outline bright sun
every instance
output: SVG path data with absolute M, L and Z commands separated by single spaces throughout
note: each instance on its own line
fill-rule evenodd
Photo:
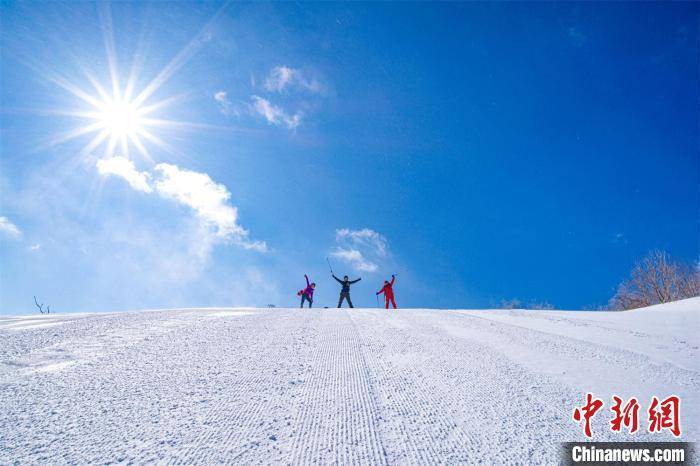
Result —
M 207 126 L 177 120 L 165 119 L 158 115 L 169 106 L 180 101 L 187 93 L 171 96 L 155 102 L 151 99 L 180 67 L 191 57 L 199 46 L 206 42 L 208 25 L 196 36 L 149 82 L 142 89 L 136 90 L 137 79 L 141 71 L 141 61 L 135 58 L 130 73 L 125 80 L 121 79 L 118 71 L 116 49 L 109 5 L 100 6 L 100 14 L 110 81 L 103 84 L 85 68 L 81 67 L 87 81 L 92 86 L 84 87 L 51 69 L 41 69 L 47 78 L 78 98 L 83 104 L 75 109 L 57 110 L 52 112 L 83 120 L 79 125 L 55 136 L 46 142 L 48 146 L 66 142 L 78 138 L 91 137 L 76 156 L 112 157 L 116 154 L 131 158 L 130 149 L 134 149 L 148 160 L 152 160 L 148 146 L 154 145 L 167 153 L 181 155 L 180 150 L 163 140 L 158 133 L 165 132 L 200 129 Z
M 106 130 L 111 136 L 119 139 L 124 138 L 128 138 L 133 139 L 143 130 L 142 113 L 141 109 L 133 103 L 128 101 L 115 99 L 107 102 L 99 110 L 97 116 L 97 120 L 101 123 L 102 129 Z
M 124 90 L 119 89 L 116 74 L 113 78 L 112 93 L 108 93 L 94 78 L 87 76 L 95 89 L 95 94 L 90 93 L 64 81 L 57 82 L 85 102 L 89 107 L 68 112 L 70 115 L 84 119 L 85 123 L 55 138 L 51 143 L 59 143 L 89 134 L 94 134 L 93 138 L 84 147 L 79 154 L 84 155 L 91 154 L 101 146 L 105 148 L 103 156 L 113 156 L 116 149 L 123 156 L 129 156 L 129 147 L 133 146 L 145 157 L 150 160 L 151 156 L 144 142 L 147 141 L 171 153 L 177 152 L 153 132 L 159 128 L 167 129 L 186 126 L 186 123 L 152 117 L 153 113 L 173 102 L 173 97 L 148 105 L 147 100 L 157 87 L 153 85 L 147 87 L 133 98 L 131 85 Z

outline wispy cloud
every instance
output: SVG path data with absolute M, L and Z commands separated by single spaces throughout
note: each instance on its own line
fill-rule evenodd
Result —
M 231 195 L 226 187 L 213 181 L 207 174 L 183 169 L 174 165 L 161 163 L 154 168 L 161 175 L 155 183 L 156 191 L 163 197 L 173 199 L 193 209 L 198 217 L 206 224 L 215 228 L 217 237 L 234 243 L 246 249 L 261 251 L 267 251 L 266 243 L 259 241 L 252 241 L 248 240 L 249 232 L 237 223 L 238 213 L 237 208 L 229 204 Z
M 135 167 L 133 162 L 129 159 L 120 156 L 116 156 L 106 159 L 99 159 L 96 164 L 98 172 L 104 176 L 112 175 L 124 179 L 133 189 L 147 193 L 151 193 L 153 191 L 150 185 L 151 175 L 146 172 L 139 172 Z
M 302 116 L 303 116 L 302 112 L 297 112 L 292 115 L 286 112 L 280 107 L 276 106 L 266 99 L 256 95 L 252 95 L 251 98 L 253 102 L 252 107 L 253 112 L 264 117 L 268 122 L 270 124 L 277 126 L 285 126 L 290 129 L 295 129 L 301 124 Z
M 21 230 L 5 216 L 0 216 L 0 233 L 13 238 L 19 238 L 22 234 Z
M 616 232 L 612 241 L 615 243 L 620 244 L 628 244 L 628 240 L 625 234 L 621 232 Z
M 37 243 L 29 247 L 29 250 L 33 252 L 35 252 L 41 249 L 41 244 Z
M 236 207 L 230 204 L 230 193 L 226 187 L 213 181 L 207 174 L 184 169 L 175 165 L 163 163 L 156 165 L 153 173 L 136 171 L 133 162 L 123 157 L 118 156 L 97 161 L 98 172 L 104 176 L 115 176 L 124 179 L 132 188 L 147 193 L 155 192 L 163 198 L 173 200 L 190 208 L 200 221 L 202 234 L 206 236 L 203 240 L 203 254 L 208 254 L 212 242 L 232 243 L 245 249 L 263 252 L 268 250 L 266 243 L 261 241 L 250 241 L 249 232 L 238 224 L 238 212 Z
M 379 267 L 378 262 L 384 260 L 388 255 L 388 242 L 384 236 L 377 232 L 368 228 L 357 230 L 352 230 L 345 228 L 336 230 L 336 246 L 330 253 L 331 256 L 347 263 L 352 266 L 355 270 L 365 272 L 373 272 L 377 271 Z
M 365 272 L 374 272 L 378 269 L 378 265 L 375 263 L 366 259 L 360 251 L 356 249 L 345 249 L 341 247 L 338 247 L 330 253 L 331 257 L 339 259 L 351 265 L 355 270 Z
M 336 241 L 340 242 L 345 241 L 349 241 L 354 244 L 362 246 L 367 248 L 371 248 L 375 253 L 382 257 L 386 256 L 388 247 L 388 243 L 385 237 L 377 232 L 368 228 L 366 228 L 359 230 L 352 230 L 345 228 L 343 229 L 336 230 Z
M 307 77 L 301 70 L 281 65 L 274 67 L 270 72 L 265 81 L 264 85 L 267 90 L 271 92 L 280 92 L 290 88 L 295 88 L 313 93 L 322 93 L 323 87 L 317 79 Z
M 222 90 L 215 93 L 214 95 L 214 99 L 218 104 L 220 112 L 225 116 L 229 116 L 235 113 L 232 102 L 230 100 L 226 92 Z

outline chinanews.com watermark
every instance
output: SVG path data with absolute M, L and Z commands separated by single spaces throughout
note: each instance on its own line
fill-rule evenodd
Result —
M 695 465 L 694 444 L 689 442 L 621 442 L 568 442 L 562 444 L 562 463 L 570 465 L 626 465 L 649 464 L 672 465 Z M 663 399 L 653 396 L 640 417 L 640 403 L 635 396 L 627 400 L 613 394 L 611 407 L 612 417 L 609 422 L 609 427 L 612 432 L 623 434 L 634 435 L 643 424 L 649 434 L 657 434 L 663 431 L 667 431 L 677 438 L 681 437 L 681 398 L 673 394 Z M 572 420 L 580 425 L 585 436 L 590 439 L 593 435 L 591 421 L 604 407 L 604 401 L 587 392 L 584 404 L 575 408 L 572 414 Z
M 686 442 L 571 442 L 563 444 L 562 453 L 562 463 L 568 465 L 640 465 L 644 464 L 667 465 L 695 465 L 694 444 Z

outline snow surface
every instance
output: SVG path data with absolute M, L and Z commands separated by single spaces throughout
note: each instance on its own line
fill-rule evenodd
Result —
M 649 396 L 680 395 L 683 440 L 698 441 L 700 297 L 675 303 L 622 313 L 504 310 L 482 311 L 343 309 L 194 309 L 95 314 L 71 314 L 0 318 L 0 463 L 42 464 L 51 463 L 281 463 L 430 464 L 434 463 L 557 464 L 559 442 L 584 439 L 581 428 L 570 417 L 589 391 L 607 403 L 593 423 L 594 440 L 672 440 L 671 434 L 618 434 L 609 430 L 611 395 L 635 396 L 641 401 L 640 421 L 644 431 Z

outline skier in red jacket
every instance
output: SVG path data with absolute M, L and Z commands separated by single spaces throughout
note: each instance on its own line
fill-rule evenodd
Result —
M 385 298 L 385 308 L 388 309 L 390 301 L 394 309 L 397 309 L 397 306 L 395 302 L 393 288 L 392 288 L 395 281 L 395 277 L 393 274 L 392 277 L 391 282 L 385 280 L 384 285 L 381 290 L 376 293 L 378 295 L 384 292 Z

